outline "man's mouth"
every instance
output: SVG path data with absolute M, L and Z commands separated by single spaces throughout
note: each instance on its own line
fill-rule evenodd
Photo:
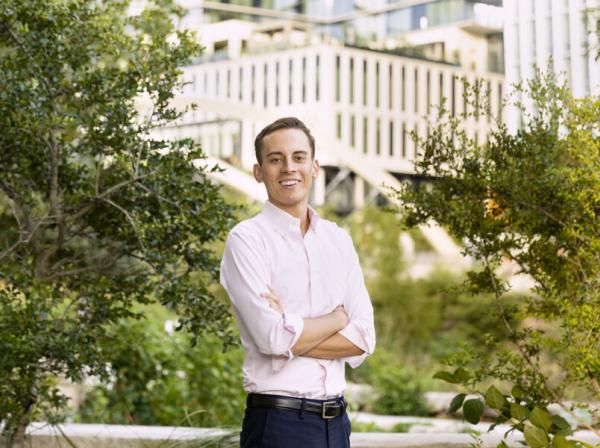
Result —
M 278 182 L 284 187 L 290 187 L 294 186 L 300 182 L 299 180 L 283 180 Z

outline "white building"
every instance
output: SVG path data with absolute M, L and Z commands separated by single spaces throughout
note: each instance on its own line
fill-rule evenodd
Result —
M 482 79 L 489 95 L 492 113 L 498 118 L 503 117 L 504 76 L 487 70 L 488 37 L 492 36 L 492 49 L 497 50 L 497 37 L 501 32 L 500 24 L 491 17 L 502 9 L 470 1 L 375 2 L 373 7 L 319 18 L 286 12 L 281 19 L 273 11 L 255 7 L 186 0 L 185 5 L 192 11 L 183 24 L 197 29 L 206 52 L 198 62 L 183 69 L 188 84 L 177 100 L 183 105 L 194 103 L 198 108 L 187 113 L 177 125 L 159 130 L 166 137 L 191 137 L 200 142 L 205 152 L 228 168 L 220 179 L 258 199 L 261 193 L 248 174 L 255 162 L 253 140 L 260 129 L 278 117 L 294 115 L 305 121 L 316 137 L 318 159 L 323 169 L 314 186 L 312 205 L 331 204 L 340 211 L 348 211 L 369 201 L 385 197 L 393 200 L 392 188 L 399 188 L 403 179 L 415 180 L 413 163 L 418 153 L 410 132 L 425 136 L 434 122 L 437 107 L 443 102 L 452 114 L 461 114 L 466 106 L 463 100 L 463 77 L 469 82 Z M 379 30 L 369 47 L 340 40 L 338 24 L 360 21 L 362 30 Z M 458 248 L 440 228 L 423 229 L 425 235 L 439 253 L 457 256 Z M 231 14 L 265 14 L 260 20 L 225 20 L 203 23 L 206 5 Z M 490 126 L 488 118 L 481 116 L 465 122 L 466 132 L 480 141 L 486 141 Z M 390 42 L 400 36 L 419 50 L 413 58 L 404 55 Z M 453 32 L 444 13 L 455 13 L 458 31 Z M 404 31 L 388 14 L 393 18 L 408 17 Z M 326 2 L 340 6 L 338 1 Z
M 550 68 L 557 74 L 563 74 L 574 95 L 578 97 L 600 93 L 600 60 L 596 57 L 599 50 L 598 36 L 594 27 L 598 25 L 589 20 L 591 12 L 595 8 L 600 8 L 600 0 L 504 0 L 505 15 L 504 30 L 504 38 L 506 77 L 507 87 L 532 77 L 536 65 L 544 71 L 552 60 Z M 510 129 L 515 130 L 520 126 L 520 116 L 517 110 L 511 107 L 507 112 L 507 120 Z

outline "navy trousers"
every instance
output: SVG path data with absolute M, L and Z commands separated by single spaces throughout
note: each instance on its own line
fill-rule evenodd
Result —
M 246 408 L 242 429 L 240 441 L 241 448 L 350 448 L 350 442 L 351 424 L 347 414 L 330 419 L 324 419 L 316 414 L 294 410 L 274 408 Z

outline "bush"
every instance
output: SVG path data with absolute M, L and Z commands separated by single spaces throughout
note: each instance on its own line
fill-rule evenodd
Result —
M 426 384 L 431 383 L 430 375 L 424 375 L 400 362 L 395 354 L 384 349 L 379 349 L 363 365 L 356 370 L 355 377 L 361 381 L 371 384 L 377 391 L 368 404 L 368 410 L 376 413 L 396 415 L 413 415 L 420 416 L 429 415 L 423 395 Z
M 76 417 L 77 421 L 99 423 L 192 426 L 223 426 L 240 425 L 244 406 L 245 394 L 242 388 L 242 354 L 240 348 L 234 348 L 222 353 L 222 340 L 215 336 L 203 336 L 193 348 L 190 343 L 191 335 L 171 330 L 176 323 L 173 314 L 160 306 L 144 307 L 145 318 L 140 320 L 125 320 L 113 328 L 109 368 L 112 381 L 108 384 L 95 386 L 88 393 Z

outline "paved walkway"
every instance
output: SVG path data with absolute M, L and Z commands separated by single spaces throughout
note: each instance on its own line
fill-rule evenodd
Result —
M 66 443 L 59 442 L 63 434 L 73 441 L 78 448 L 143 448 L 173 446 L 185 446 L 185 442 L 203 440 L 207 442 L 225 438 L 231 433 L 235 438 L 235 432 L 223 429 L 207 428 L 161 427 L 127 425 L 63 424 L 58 428 L 42 423 L 34 423 L 27 429 L 32 438 L 32 448 L 70 446 Z M 466 433 L 446 432 L 436 432 L 434 433 L 353 433 L 351 440 L 353 448 L 423 448 L 450 448 L 467 447 L 475 441 L 474 437 Z M 500 441 L 507 427 L 498 427 L 494 432 L 481 434 L 481 447 L 486 448 L 495 448 Z M 600 444 L 600 438 L 588 431 L 581 431 L 576 434 L 578 438 L 592 444 Z M 519 436 L 514 435 L 507 440 L 510 447 L 522 447 Z M 412 419 L 409 417 L 390 417 L 396 419 Z M 484 425 L 483 431 L 487 430 L 488 425 Z M 416 419 L 420 420 L 438 420 L 436 419 Z M 209 446 L 215 446 L 214 442 Z

